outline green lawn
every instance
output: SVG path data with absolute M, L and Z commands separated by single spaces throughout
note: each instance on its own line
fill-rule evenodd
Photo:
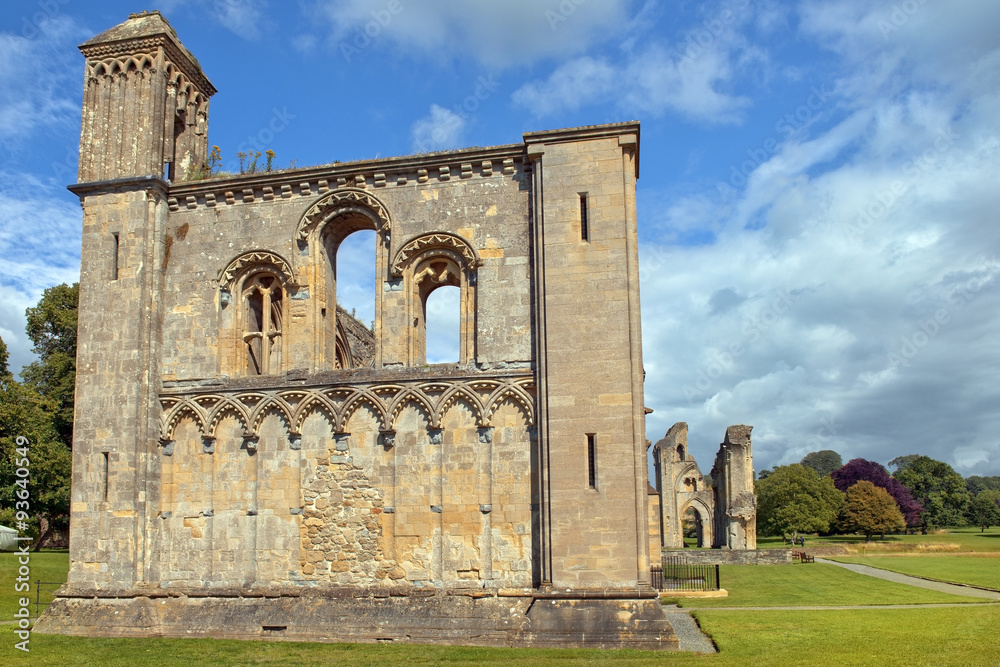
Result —
M 995 629 L 1000 619 L 1000 604 L 984 607 L 822 611 L 718 611 L 700 610 L 695 613 L 704 630 L 713 636 L 721 652 L 702 663 L 725 665 L 988 665 L 997 666 L 1000 653 L 1000 636 Z
M 816 563 L 785 565 L 720 565 L 721 586 L 729 592 L 728 598 L 682 599 L 681 606 L 688 608 L 701 608 L 742 606 L 909 604 L 951 602 L 961 603 L 981 601 L 977 599 L 951 595 L 868 577 L 829 564 Z
M 916 556 L 836 557 L 837 561 L 863 564 L 905 574 L 951 582 L 967 584 L 1000 590 L 1000 554 L 970 554 L 968 555 L 922 555 Z
M 839 544 L 861 552 L 871 553 L 880 551 L 935 552 L 967 551 L 982 552 L 1000 552 L 1000 527 L 993 527 L 981 533 L 979 528 L 970 527 L 931 531 L 928 535 L 887 535 L 885 540 L 874 539 L 866 545 L 864 537 L 858 535 L 806 536 L 806 547 Z M 782 548 L 781 537 L 758 537 L 758 548 Z
M 20 565 L 18 561 L 19 555 L 15 552 L 0 552 L 0 620 L 11 620 L 18 607 L 18 600 L 22 597 L 29 597 L 31 602 L 31 613 L 34 618 L 35 581 L 40 580 L 44 582 L 65 582 L 68 569 L 68 551 L 44 551 L 37 553 L 30 553 L 30 575 L 31 589 L 30 593 L 15 591 L 16 579 Z M 55 586 L 43 586 L 40 600 L 43 604 L 51 601 Z
M 215 665 L 367 665 L 387 663 L 397 665 L 572 665 L 744 665 L 752 663 L 791 665 L 996 665 L 1000 649 L 1000 605 L 944 608 L 864 610 L 782 611 L 720 611 L 712 606 L 835 605 L 966 601 L 970 599 L 880 581 L 823 564 L 768 566 L 722 566 L 722 582 L 732 595 L 728 599 L 684 601 L 723 652 L 706 656 L 655 652 L 539 649 L 501 649 L 406 645 L 359 645 L 250 641 L 163 639 L 104 639 L 38 635 L 31 637 L 30 663 L 38 665 L 101 665 L 105 667 Z M 61 580 L 66 576 L 66 553 L 32 554 L 32 579 Z M 14 649 L 13 627 L 0 625 L 0 659 L 26 655 Z M 0 577 L 10 582 L 18 564 L 12 554 L 0 554 Z M 0 593 L 0 613 L 11 619 L 17 595 L 11 591 Z M 893 559 L 921 561 L 927 556 Z
M 1000 635 L 994 631 L 1000 624 L 1000 605 L 982 607 L 836 611 L 696 611 L 703 628 L 712 635 L 722 652 L 716 655 L 671 654 L 655 652 L 534 649 L 492 649 L 404 645 L 361 645 L 154 639 L 134 640 L 91 639 L 39 635 L 32 638 L 30 662 L 35 665 L 100 665 L 104 667 L 216 665 L 258 665 L 300 667 L 308 665 L 437 665 L 502 664 L 507 666 L 588 664 L 641 666 L 686 665 L 996 665 L 1000 649 Z M 19 652 L 13 650 L 10 630 L 0 630 L 0 660 Z

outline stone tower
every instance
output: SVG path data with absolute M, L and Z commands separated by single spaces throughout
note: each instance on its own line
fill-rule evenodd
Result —
M 715 547 L 741 550 L 756 549 L 756 497 L 754 493 L 754 478 L 751 437 L 752 425 L 734 425 L 727 428 L 724 441 L 720 446 L 711 474 L 715 496 L 716 518 Z
M 81 199 L 83 218 L 77 384 L 74 438 L 74 469 L 70 582 L 85 582 L 101 587 L 127 587 L 147 580 L 147 548 L 153 523 L 146 509 L 157 493 L 149 488 L 150 442 L 154 442 L 159 426 L 157 359 L 160 353 L 162 269 L 165 259 L 168 183 L 164 180 L 178 160 L 203 159 L 206 145 L 208 98 L 215 91 L 162 16 L 155 12 L 137 15 L 80 46 L 86 59 L 78 185 L 70 187 Z
M 514 144 L 186 181 L 187 167 L 205 160 L 209 97 L 216 92 L 162 15 L 142 13 L 83 44 L 86 68 L 79 182 L 71 186 L 84 208 L 69 580 L 34 631 L 108 635 L 220 636 L 361 641 L 389 640 L 492 644 L 677 648 L 677 640 L 650 584 L 636 209 L 640 124 L 633 122 L 530 133 Z M 376 287 L 372 330 L 354 320 L 337 302 L 337 253 L 343 239 L 359 230 L 374 231 Z M 459 363 L 427 365 L 427 298 L 445 285 L 459 291 Z
M 688 425 L 684 422 L 679 422 L 670 427 L 664 437 L 654 445 L 653 455 L 656 474 L 657 489 L 660 494 L 662 548 L 667 549 L 683 549 L 683 522 L 689 510 L 693 511 L 699 546 L 712 546 L 714 542 L 714 499 L 712 489 L 706 482 L 688 446 Z

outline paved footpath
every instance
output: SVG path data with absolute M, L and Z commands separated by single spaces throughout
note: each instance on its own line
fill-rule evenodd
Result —
M 983 589 L 970 586 L 933 581 L 894 572 L 860 564 L 850 563 L 842 563 L 817 557 L 815 561 L 844 568 L 857 573 L 894 582 L 956 595 L 994 600 L 1000 600 L 1000 592 Z
M 690 616 L 689 610 L 676 607 L 666 606 L 664 611 L 678 638 L 680 651 L 700 653 L 716 653 L 717 649 L 711 639 L 702 632 L 694 618 Z

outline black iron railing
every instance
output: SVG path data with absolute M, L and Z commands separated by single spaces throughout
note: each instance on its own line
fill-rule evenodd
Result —
M 651 581 L 654 588 L 663 591 L 711 591 L 720 589 L 719 568 L 718 564 L 692 564 L 679 557 L 665 557 L 660 567 L 652 566 L 651 571 Z
M 39 617 L 41 608 L 46 607 L 51 603 L 47 601 L 43 603 L 41 600 L 41 595 L 43 587 L 53 592 L 64 584 L 57 582 L 45 582 L 38 580 L 34 581 L 35 587 L 35 619 Z

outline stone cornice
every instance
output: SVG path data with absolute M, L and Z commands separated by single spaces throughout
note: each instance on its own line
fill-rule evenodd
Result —
M 618 138 L 619 144 L 624 149 L 630 149 L 635 151 L 635 176 L 639 177 L 639 153 L 640 123 L 636 121 L 625 122 L 525 133 L 523 139 L 529 155 L 537 155 L 543 152 L 544 145 L 608 138 Z
M 77 183 L 68 185 L 67 189 L 80 197 L 88 195 L 97 195 L 112 192 L 155 188 L 165 195 L 169 188 L 169 184 L 161 178 L 156 176 L 132 176 L 100 181 Z
M 164 32 L 164 33 L 95 44 L 83 44 L 78 48 L 87 59 L 97 61 L 134 55 L 140 53 L 153 55 L 158 48 L 163 47 L 168 61 L 178 67 L 191 82 L 193 82 L 207 98 L 212 96 L 218 91 L 207 78 L 195 60 L 174 37 Z
M 530 171 L 530 165 L 524 165 L 524 146 L 519 144 L 470 149 L 324 165 L 284 171 L 264 172 L 219 178 L 171 183 L 168 201 L 173 212 L 182 208 L 194 209 L 204 206 L 212 207 L 223 204 L 251 203 L 260 200 L 268 201 L 296 196 L 313 196 L 344 188 L 352 188 L 376 193 L 383 188 L 429 184 L 446 181 L 503 176 L 508 179 L 520 172 Z

